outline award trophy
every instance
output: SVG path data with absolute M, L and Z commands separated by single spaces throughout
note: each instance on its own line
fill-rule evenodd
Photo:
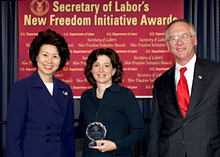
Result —
M 99 140 L 101 140 L 105 138 L 107 131 L 104 125 L 100 122 L 94 122 L 90 123 L 87 127 L 86 132 L 87 137 L 93 142 L 90 142 L 89 146 L 91 147 L 93 146 L 97 146 L 97 143 L 94 141 Z

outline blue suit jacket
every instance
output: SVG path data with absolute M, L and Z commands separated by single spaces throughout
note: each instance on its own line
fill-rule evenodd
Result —
M 7 123 L 7 157 L 67 157 L 71 157 L 75 156 L 75 141 L 73 127 L 73 97 L 72 92 L 69 85 L 53 77 L 54 86 L 53 93 L 53 97 L 49 92 L 40 77 L 36 70 L 31 76 L 17 82 L 15 84 L 11 92 L 9 101 Z

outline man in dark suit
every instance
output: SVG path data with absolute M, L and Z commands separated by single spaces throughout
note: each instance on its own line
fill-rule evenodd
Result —
M 174 21 L 167 26 L 165 33 L 168 49 L 173 53 L 175 60 L 175 65 L 154 81 L 154 85 L 151 116 L 150 137 L 148 148 L 148 157 L 155 157 L 219 157 L 220 155 L 220 63 L 200 58 L 195 54 L 194 48 L 197 44 L 197 38 L 194 26 L 186 20 L 182 19 Z M 179 69 L 184 68 L 185 73 Z

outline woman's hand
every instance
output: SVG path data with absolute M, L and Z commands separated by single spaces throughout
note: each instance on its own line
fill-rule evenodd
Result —
M 107 140 L 98 140 L 96 141 L 97 145 L 98 146 L 89 146 L 89 148 L 96 149 L 97 149 L 102 152 L 111 151 L 118 149 L 117 148 L 115 143 L 111 141 Z

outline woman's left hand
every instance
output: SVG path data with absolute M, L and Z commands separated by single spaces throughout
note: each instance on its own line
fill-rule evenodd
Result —
M 117 148 L 116 144 L 114 142 L 107 140 L 98 140 L 96 141 L 97 145 L 98 146 L 91 146 L 93 147 L 89 146 L 89 147 L 93 149 L 97 149 L 102 152 L 111 151 L 118 149 Z

